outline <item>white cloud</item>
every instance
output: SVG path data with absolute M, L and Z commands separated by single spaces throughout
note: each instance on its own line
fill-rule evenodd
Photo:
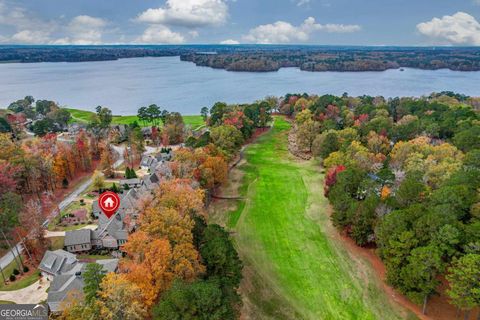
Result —
M 179 44 L 185 42 L 184 36 L 179 33 L 173 32 L 167 27 L 160 25 L 150 25 L 139 38 L 137 38 L 135 42 L 139 43 L 158 44 Z
M 49 43 L 50 41 L 50 37 L 49 33 L 42 31 L 22 30 L 12 35 L 10 39 L 8 39 L 10 42 L 26 44 L 42 44 Z
M 323 25 L 317 23 L 313 17 L 309 17 L 299 26 L 295 26 L 287 22 L 282 21 L 278 21 L 272 24 L 260 25 L 255 28 L 250 30 L 248 34 L 243 37 L 246 41 L 254 43 L 272 44 L 279 43 L 304 42 L 308 41 L 312 32 L 321 31 L 333 33 L 341 33 L 356 32 L 362 29 L 359 25 L 327 24 Z
M 199 36 L 199 32 L 195 30 L 192 30 L 187 33 L 193 38 L 197 38 Z
M 226 39 L 228 40 L 221 41 L 220 44 L 229 45 L 236 45 L 240 44 L 240 42 L 232 39 Z
M 304 42 L 308 40 L 309 36 L 305 31 L 302 31 L 300 27 L 296 27 L 286 22 L 282 21 L 278 21 L 272 24 L 261 25 L 249 31 L 249 34 L 243 37 L 246 41 L 254 43 L 262 43 L 266 44 L 277 43 L 288 43 L 293 41 Z
M 23 7 L 13 6 L 9 3 L 5 1 L 0 1 L 0 24 L 14 27 L 17 29 L 27 29 L 37 24 L 38 21 L 33 17 L 28 15 L 28 13 Z
M 310 3 L 311 0 L 298 0 L 297 2 L 297 6 L 302 6 Z
M 81 15 L 76 17 L 67 25 L 66 30 L 67 36 L 63 38 L 58 39 L 53 42 L 56 44 L 64 44 L 87 45 L 94 45 L 103 43 L 102 37 L 108 22 L 103 19 L 94 17 L 86 15 Z
M 224 0 L 167 0 L 164 6 L 160 8 L 151 8 L 139 14 L 136 19 L 137 21 L 152 24 L 161 24 L 191 27 L 200 27 L 212 25 L 221 25 L 226 22 L 228 15 L 228 6 Z
M 12 34 L 0 36 L 0 42 L 5 43 L 40 44 L 76 44 L 80 45 L 91 44 L 99 44 L 103 43 L 102 38 L 108 24 L 106 20 L 86 15 L 80 15 L 75 17 L 68 23 L 51 20 L 41 19 L 32 13 L 23 8 L 6 1 L 0 0 L 0 25 L 8 26 L 15 30 Z
M 58 28 L 55 23 L 51 21 L 44 21 L 31 14 L 23 8 L 6 1 L 0 0 L 0 25 L 11 27 L 15 30 L 12 35 L 2 35 L 0 38 L 0 43 L 20 43 L 24 44 L 29 43 L 37 44 L 44 43 L 48 43 L 50 39 L 50 34 Z
M 417 30 L 422 34 L 432 39 L 434 42 L 442 44 L 463 44 L 480 45 L 480 23 L 472 16 L 464 12 L 458 12 L 451 16 L 447 15 L 437 19 L 436 17 L 429 21 L 420 23 L 417 26 Z

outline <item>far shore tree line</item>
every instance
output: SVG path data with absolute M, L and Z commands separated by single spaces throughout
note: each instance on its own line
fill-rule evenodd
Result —
M 447 294 L 452 304 L 464 312 L 467 319 L 471 310 L 480 306 L 480 99 L 448 92 L 418 98 L 351 97 L 346 94 L 340 97 L 331 95 L 315 96 L 294 94 L 285 96 L 279 107 L 281 112 L 295 118 L 296 142 L 300 149 L 320 159 L 326 172 L 324 191 L 334 209 L 332 217 L 333 223 L 352 238 L 359 246 L 375 246 L 387 269 L 387 282 L 414 301 L 423 305 L 423 311 L 428 314 L 428 299 L 438 292 L 443 277 L 448 281 Z

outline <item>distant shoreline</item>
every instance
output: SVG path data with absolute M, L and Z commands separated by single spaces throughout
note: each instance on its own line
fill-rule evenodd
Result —
M 453 71 L 480 71 L 480 47 L 377 47 L 355 46 L 323 46 L 289 45 L 178 45 L 152 46 L 121 45 L 117 46 L 0 46 L 0 63 L 74 62 L 85 62 L 112 61 L 129 58 L 156 57 L 180 57 L 181 61 L 193 62 L 195 65 L 238 72 L 275 72 L 282 68 L 296 67 L 304 71 L 319 72 L 329 71 L 348 72 L 385 71 L 390 69 L 409 68 L 429 70 L 449 69 Z

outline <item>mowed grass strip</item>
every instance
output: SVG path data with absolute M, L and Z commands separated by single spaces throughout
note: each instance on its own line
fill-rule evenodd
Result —
M 246 202 L 234 230 L 237 247 L 246 264 L 252 266 L 263 281 L 268 282 L 268 288 L 288 301 L 289 306 L 277 306 L 282 309 L 288 307 L 305 319 L 401 319 L 388 301 L 371 271 L 367 272 L 367 279 L 363 279 L 364 271 L 358 273 L 357 263 L 352 260 L 344 249 L 329 238 L 323 225 L 328 223 L 327 209 L 329 205 L 323 195 L 323 177 L 314 161 L 297 161 L 287 152 L 287 134 L 291 124 L 277 116 L 272 130 L 246 149 L 245 156 L 247 163 L 242 168 L 245 172 L 245 181 L 249 184 L 246 190 Z
M 90 111 L 76 109 L 66 108 L 71 114 L 73 122 L 78 122 L 85 123 L 89 122 L 94 112 Z M 128 125 L 136 121 L 137 121 L 140 126 L 148 126 L 151 124 L 145 124 L 141 121 L 140 121 L 136 115 L 118 116 L 114 115 L 112 119 L 112 124 L 123 124 Z M 183 118 L 186 125 L 190 125 L 191 128 L 195 130 L 205 125 L 202 116 L 198 115 L 184 115 Z

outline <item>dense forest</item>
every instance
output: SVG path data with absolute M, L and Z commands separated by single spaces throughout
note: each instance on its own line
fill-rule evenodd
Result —
M 232 52 L 213 54 L 191 53 L 182 55 L 181 59 L 185 61 L 191 61 L 200 66 L 225 69 L 229 71 L 276 71 L 283 67 L 297 67 L 305 71 L 381 71 L 403 67 L 433 70 L 447 68 L 452 70 L 465 71 L 480 70 L 480 51 L 476 49 L 464 49 L 400 48 L 384 49 L 374 48 L 319 48 L 314 47 L 306 49 L 285 49 L 257 52 L 259 51 Z
M 223 69 L 230 71 L 250 71 L 255 72 L 276 71 L 283 67 L 297 67 L 306 71 L 381 71 L 394 68 L 407 67 L 433 70 L 445 68 L 461 71 L 480 71 L 480 52 L 479 48 L 457 47 L 358 47 L 312 46 L 263 45 L 236 45 L 232 46 L 218 45 L 167 45 L 163 46 L 0 46 L 0 62 L 70 62 L 116 60 L 121 58 L 144 57 L 179 56 L 184 61 L 191 61 L 197 65 Z
M 381 97 L 318 96 L 298 95 L 287 95 L 281 103 L 279 111 L 295 117 L 295 132 L 298 149 L 319 158 L 326 171 L 324 191 L 334 210 L 332 216 L 333 223 L 361 246 L 374 246 L 387 268 L 387 282 L 427 309 L 429 297 L 437 293 L 441 282 L 448 282 L 447 294 L 452 304 L 467 313 L 480 305 L 480 193 L 480 128 L 479 99 L 447 92 L 420 98 L 403 98 L 385 99 Z

